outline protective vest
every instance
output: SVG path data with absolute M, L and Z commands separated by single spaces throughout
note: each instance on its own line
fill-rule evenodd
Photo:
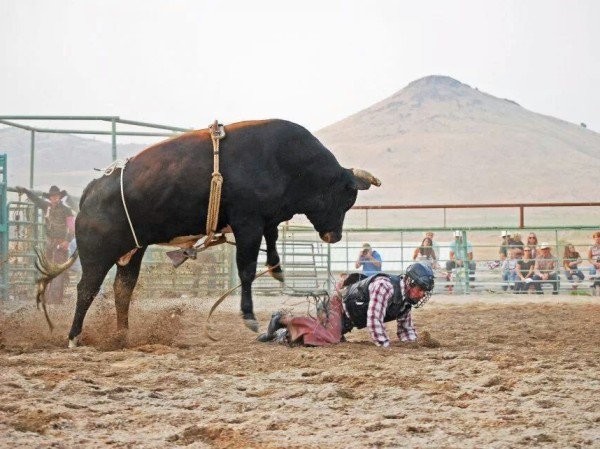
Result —
M 344 323 L 344 332 L 348 332 L 353 327 L 360 329 L 366 327 L 367 319 L 367 313 L 370 299 L 369 290 L 369 285 L 376 279 L 380 277 L 385 277 L 389 279 L 393 287 L 393 293 L 391 298 L 389 299 L 384 320 L 386 322 L 394 320 L 408 311 L 412 307 L 411 303 L 403 298 L 400 283 L 404 276 L 396 276 L 380 273 L 364 279 L 349 286 L 346 293 L 343 297 L 344 307 L 351 323 L 347 319 Z

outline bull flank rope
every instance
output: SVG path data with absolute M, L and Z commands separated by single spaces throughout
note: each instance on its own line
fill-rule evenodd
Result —
M 127 220 L 133 237 L 137 248 L 142 248 L 137 238 L 128 210 L 125 199 L 123 184 L 123 176 L 126 166 L 130 159 L 129 157 L 125 159 L 120 159 L 113 162 L 108 166 L 102 170 L 103 172 L 103 176 L 108 176 L 112 174 L 116 169 L 120 169 L 120 193 L 122 202 Z

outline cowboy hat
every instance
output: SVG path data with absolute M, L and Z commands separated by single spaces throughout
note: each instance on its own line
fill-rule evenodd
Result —
M 67 196 L 67 192 L 64 190 L 61 191 L 56 185 L 52 185 L 49 189 L 48 193 L 42 195 L 47 198 L 48 198 L 54 195 L 59 195 L 61 199 Z

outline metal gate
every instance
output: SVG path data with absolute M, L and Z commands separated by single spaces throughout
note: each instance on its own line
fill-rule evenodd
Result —
M 231 272 L 230 272 L 232 253 L 230 245 L 220 245 L 199 253 L 196 260 L 189 260 L 175 270 L 170 260 L 166 255 L 166 251 L 173 249 L 162 246 L 150 246 L 144 256 L 138 284 L 140 291 L 168 297 L 173 297 L 185 295 L 202 298 L 219 295 L 229 288 Z
M 12 201 L 7 204 L 8 230 L 8 251 L 2 254 L 7 254 L 8 261 L 6 270 L 7 287 L 3 292 L 3 298 L 30 299 L 35 295 L 35 281 L 37 274 L 34 263 L 36 257 L 34 247 L 43 248 L 44 236 L 43 216 L 40 209 L 36 208 L 30 201 Z

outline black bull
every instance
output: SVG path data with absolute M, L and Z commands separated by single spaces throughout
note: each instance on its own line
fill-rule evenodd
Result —
M 205 129 L 184 134 L 152 146 L 130 159 L 123 172 L 123 194 L 140 247 L 124 265 L 122 258 L 136 247 L 135 240 L 122 203 L 120 184 L 121 169 L 93 181 L 83 191 L 76 223 L 76 237 L 83 274 L 77 288 L 77 305 L 69 337 L 70 346 L 76 345 L 82 329 L 84 318 L 108 271 L 117 263 L 114 287 L 118 331 L 125 331 L 128 326 L 128 312 L 132 293 L 137 281 L 143 256 L 148 245 L 174 242 L 188 248 L 205 233 L 211 176 L 213 171 L 213 147 L 209 131 Z M 256 274 L 258 253 L 263 235 L 267 245 L 267 266 L 277 266 L 280 260 L 276 248 L 277 226 L 297 214 L 305 214 L 324 242 L 334 243 L 340 240 L 345 214 L 355 202 L 358 191 L 381 183 L 366 171 L 346 169 L 340 166 L 335 157 L 306 129 L 296 124 L 280 120 L 233 123 L 226 127 L 227 137 L 220 141 L 220 170 L 223 176 L 221 203 L 217 229 L 230 228 L 234 235 L 237 247 L 236 261 L 241 282 L 241 312 L 247 326 L 257 331 L 258 327 L 253 311 L 251 285 Z

